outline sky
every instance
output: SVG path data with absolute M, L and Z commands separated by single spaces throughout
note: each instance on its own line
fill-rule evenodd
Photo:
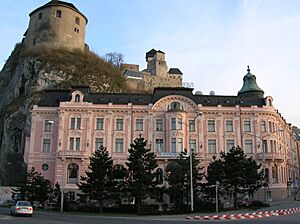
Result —
M 194 83 L 194 89 L 208 95 L 212 89 L 217 95 L 236 95 L 243 85 L 243 77 L 247 72 L 247 65 L 250 66 L 251 71 L 256 77 L 259 87 L 264 90 L 266 96 L 272 96 L 274 105 L 288 122 L 300 128 L 300 1 L 296 0 L 173 0 L 76 0 L 71 1 L 80 11 L 86 15 L 89 21 L 87 25 L 86 42 L 94 52 L 101 56 L 111 52 L 118 52 L 123 54 L 125 63 L 139 64 L 141 69 L 146 68 L 145 53 L 153 48 L 165 52 L 168 67 L 178 67 L 183 73 L 183 81 Z M 36 8 L 48 2 L 47 0 L 23 0 L 17 1 L 1 0 L 0 15 L 0 68 L 2 68 L 16 43 L 20 42 L 29 22 L 28 14 Z

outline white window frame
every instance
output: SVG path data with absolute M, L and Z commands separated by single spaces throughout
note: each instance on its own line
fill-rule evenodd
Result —
M 253 152 L 253 143 L 252 139 L 245 139 L 244 152 L 247 154 L 252 154 Z
M 124 127 L 124 122 L 123 118 L 117 118 L 116 121 L 116 130 L 119 131 L 123 131 Z
M 136 119 L 136 126 L 135 124 L 136 131 L 143 131 L 143 119 Z
M 42 147 L 42 152 L 45 153 L 51 153 L 51 139 L 49 139 L 45 138 L 44 140 L 43 138 Z
M 215 120 L 207 120 L 207 132 L 215 132 Z
M 115 152 L 118 153 L 123 153 L 124 151 L 124 139 L 122 138 L 116 138 L 115 141 Z
M 208 139 L 208 143 L 207 141 L 208 147 L 208 154 L 215 154 L 217 153 L 216 140 L 217 139 Z
M 226 120 L 225 123 L 226 128 L 226 132 L 233 132 L 233 120 Z
M 95 127 L 96 125 L 96 130 L 104 130 L 104 118 L 98 118 L 100 117 L 96 118 L 96 122 Z

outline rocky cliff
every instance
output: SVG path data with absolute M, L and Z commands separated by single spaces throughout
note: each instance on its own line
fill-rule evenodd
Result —
M 24 49 L 23 44 L 17 44 L 0 73 L 0 185 L 14 185 L 18 183 L 25 169 L 25 165 L 23 162 L 23 156 L 25 136 L 29 136 L 30 132 L 30 107 L 39 101 L 41 92 L 45 89 L 56 88 L 54 89 L 63 88 L 64 89 L 69 88 L 73 85 L 89 85 L 94 92 L 123 92 L 127 90 L 126 82 L 124 78 L 118 70 L 91 52 L 73 51 L 61 49 L 37 48 L 33 50 Z

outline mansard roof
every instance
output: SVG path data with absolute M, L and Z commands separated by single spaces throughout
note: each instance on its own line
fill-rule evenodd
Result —
M 170 74 L 175 74 L 182 75 L 183 74 L 180 70 L 179 68 L 170 68 L 168 72 Z
M 197 104 L 201 104 L 204 106 L 215 106 L 219 105 L 226 106 L 232 106 L 239 105 L 245 107 L 256 105 L 260 107 L 265 105 L 265 99 L 261 97 L 255 96 L 238 96 L 196 95 L 193 94 L 193 88 L 175 87 L 163 87 L 155 88 L 152 94 L 143 94 L 121 93 L 92 93 L 82 88 L 89 88 L 87 87 L 80 87 L 80 89 L 75 87 L 75 90 L 79 90 L 83 92 L 85 102 L 90 102 L 94 104 L 106 104 L 110 103 L 117 104 L 126 104 L 131 103 L 135 105 L 147 105 L 151 103 L 153 104 L 164 97 L 172 95 L 178 95 L 183 96 L 189 98 Z M 60 102 L 71 101 L 71 92 L 74 91 L 74 87 L 72 90 L 45 90 L 38 105 L 48 107 L 58 107 Z

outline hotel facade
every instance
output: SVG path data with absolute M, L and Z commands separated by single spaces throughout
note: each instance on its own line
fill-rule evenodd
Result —
M 84 175 L 89 163 L 89 158 L 96 149 L 101 145 L 106 147 L 114 161 L 116 167 L 125 166 L 128 155 L 128 149 L 135 138 L 141 135 L 147 140 L 148 145 L 156 155 L 159 166 L 158 171 L 163 173 L 180 152 L 185 149 L 194 151 L 205 170 L 214 156 L 218 156 L 221 151 L 227 151 L 234 146 L 241 146 L 246 154 L 253 157 L 264 169 L 269 183 L 268 196 L 274 200 L 284 198 L 290 193 L 291 183 L 297 181 L 299 176 L 298 146 L 291 127 L 273 105 L 273 100 L 271 96 L 264 97 L 264 92 L 257 86 L 255 76 L 251 74 L 249 67 L 244 78 L 244 84 L 237 96 L 205 95 L 193 94 L 193 89 L 178 87 L 155 88 L 152 94 L 96 93 L 91 93 L 88 87 L 75 87 L 70 90 L 49 90 L 45 91 L 38 105 L 32 108 L 31 133 L 27 136 L 24 157 L 29 169 L 33 167 L 44 175 L 52 184 L 59 183 L 65 189 L 76 190 L 80 176 Z M 262 191 L 257 194 L 258 198 L 262 199 Z

